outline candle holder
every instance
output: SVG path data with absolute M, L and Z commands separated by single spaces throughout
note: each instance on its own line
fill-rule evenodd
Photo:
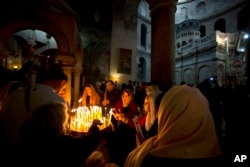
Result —
M 98 106 L 89 106 L 91 107 L 84 106 L 80 106 L 71 110 L 70 130 L 76 132 L 82 132 L 87 133 L 90 127 L 91 127 L 94 120 L 100 120 L 101 124 L 102 125 L 96 125 L 98 126 L 100 130 L 102 130 L 110 126 L 111 124 L 111 117 L 112 111 L 111 111 L 105 115 L 102 114 L 102 108 Z

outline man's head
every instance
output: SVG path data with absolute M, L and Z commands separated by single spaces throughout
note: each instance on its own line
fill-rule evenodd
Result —
M 57 93 L 58 93 L 63 89 L 65 89 L 68 82 L 68 78 L 66 74 L 59 68 L 52 68 L 50 69 L 40 73 L 39 77 L 38 78 L 37 83 L 39 83 L 51 86 L 55 91 Z
M 113 81 L 112 80 L 108 80 L 107 82 L 106 80 L 106 90 L 110 92 L 114 89 L 115 86 Z

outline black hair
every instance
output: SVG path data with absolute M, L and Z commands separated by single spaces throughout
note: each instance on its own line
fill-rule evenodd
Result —
M 108 82 L 112 84 L 113 86 L 114 84 L 113 80 L 107 80 L 106 83 L 108 83 Z
M 38 74 L 37 79 L 37 83 L 44 83 L 45 81 L 52 80 L 63 80 L 68 81 L 68 78 L 66 74 L 65 74 L 60 66 L 56 66 L 55 64 L 55 66 L 48 68 L 50 69 L 41 70 Z

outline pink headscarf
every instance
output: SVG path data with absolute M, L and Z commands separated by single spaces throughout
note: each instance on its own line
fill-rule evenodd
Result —
M 173 86 L 164 96 L 161 102 L 158 112 L 158 135 L 151 137 L 131 152 L 128 156 L 124 167 L 140 166 L 143 159 L 148 154 L 158 157 L 169 158 L 183 158 L 187 159 L 198 158 L 208 158 L 221 155 L 220 147 L 217 138 L 213 120 L 211 113 L 209 109 L 209 104 L 207 100 L 197 88 L 186 86 L 188 85 L 181 85 L 177 86 Z

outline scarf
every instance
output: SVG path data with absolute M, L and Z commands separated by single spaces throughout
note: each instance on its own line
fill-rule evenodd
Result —
M 212 116 L 209 108 L 209 104 L 207 100 L 200 91 L 196 88 L 185 85 L 177 85 L 179 86 L 174 86 L 168 91 L 164 95 L 159 107 L 158 114 L 158 134 L 150 138 L 132 151 L 128 156 L 125 163 L 125 167 L 136 167 L 141 166 L 141 162 L 147 154 L 157 157 L 168 158 L 182 158 L 186 159 L 207 158 L 218 156 L 222 153 L 221 152 L 216 133 Z

